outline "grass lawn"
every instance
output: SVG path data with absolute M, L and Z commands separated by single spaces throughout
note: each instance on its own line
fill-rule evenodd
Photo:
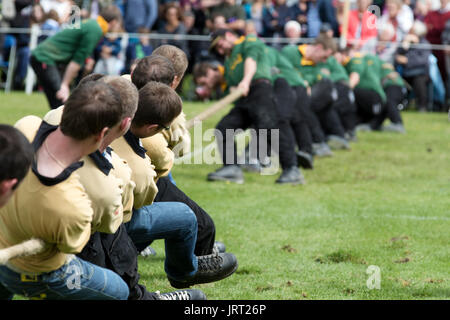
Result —
M 450 299 L 450 124 L 445 113 L 422 114 L 403 112 L 407 135 L 375 132 L 359 134 L 350 151 L 335 152 L 334 158 L 316 159 L 314 171 L 303 171 L 308 184 L 302 186 L 277 186 L 274 182 L 277 177 L 245 173 L 245 184 L 240 185 L 206 182 L 206 175 L 220 165 L 176 165 L 173 170 L 173 175 L 179 187 L 206 209 L 216 223 L 217 239 L 225 243 L 228 250 L 238 257 L 239 268 L 233 276 L 219 282 L 197 286 L 211 299 Z M 44 96 L 40 94 L 29 96 L 20 93 L 0 94 L 0 122 L 12 124 L 22 116 L 30 114 L 43 115 L 48 109 Z M 159 254 L 153 258 L 139 258 L 142 281 L 149 290 L 172 291 L 163 269 L 164 257 L 164 245 L 161 240 L 152 244 Z M 368 289 L 367 282 L 371 275 L 366 272 L 371 265 L 377 266 L 380 273 L 380 289 Z M 184 107 L 189 119 L 210 104 L 186 103 Z M 204 123 L 203 129 L 214 127 L 224 111 Z

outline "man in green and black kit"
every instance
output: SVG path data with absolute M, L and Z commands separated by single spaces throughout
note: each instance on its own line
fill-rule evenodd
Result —
M 221 153 L 224 166 L 216 171 L 208 175 L 208 181 L 228 181 L 238 183 L 244 183 L 242 170 L 237 164 L 236 146 L 234 142 L 234 136 L 227 135 L 228 130 L 246 129 L 252 127 L 258 131 L 262 129 L 267 130 L 267 151 L 270 152 L 272 130 L 277 128 L 277 113 L 274 102 L 273 87 L 271 81 L 271 67 L 265 51 L 266 45 L 255 36 L 251 35 L 239 37 L 235 32 L 227 29 L 220 29 L 213 33 L 210 48 L 219 54 L 226 57 L 224 78 L 229 88 L 236 87 L 243 91 L 243 96 L 235 104 L 233 108 L 216 126 L 217 131 L 216 140 Z M 266 155 L 261 155 L 260 149 L 262 141 L 258 140 L 257 157 L 262 165 L 266 162 Z M 230 143 L 229 139 L 233 139 L 233 143 Z
M 284 56 L 288 59 L 297 71 L 301 73 L 303 77 L 311 88 L 311 110 L 314 112 L 309 112 L 308 119 L 315 144 L 319 146 L 323 144 L 326 140 L 331 147 L 335 149 L 350 149 L 349 144 L 345 137 L 345 131 L 340 118 L 333 104 L 337 101 L 338 97 L 337 92 L 331 79 L 330 71 L 325 62 L 328 58 L 335 50 L 336 45 L 333 39 L 323 35 L 319 35 L 315 40 L 313 44 L 306 44 L 298 46 L 294 45 L 285 46 L 281 51 Z
M 292 65 L 287 58 L 274 48 L 267 46 L 266 50 L 271 64 L 271 70 L 277 109 L 279 117 L 278 125 L 280 132 L 280 163 L 283 169 L 284 175 L 289 175 L 289 171 L 296 170 L 292 167 L 299 165 L 306 169 L 313 169 L 312 135 L 305 116 L 303 110 L 310 108 L 310 98 L 307 92 L 307 83 L 302 76 Z M 283 181 L 283 174 L 279 180 Z M 299 150 L 295 152 L 296 145 Z
M 121 13 L 119 8 L 115 6 L 107 6 L 101 12 L 97 19 L 88 19 L 81 22 L 79 26 L 64 29 L 53 36 L 48 38 L 40 44 L 32 52 L 30 59 L 30 63 L 37 77 L 38 81 L 43 88 L 50 106 L 52 109 L 57 108 L 65 103 L 70 94 L 70 85 L 72 81 L 78 74 L 85 61 L 92 53 L 104 34 L 117 31 L 121 23 Z M 62 78 L 59 71 L 60 67 L 65 69 Z
M 381 83 L 382 73 L 382 62 L 378 57 L 369 54 L 363 55 L 350 49 L 341 50 L 338 61 L 344 65 L 349 75 L 349 85 L 354 91 L 357 108 L 358 122 L 357 130 L 362 130 L 366 131 L 375 130 L 380 130 L 385 116 L 385 111 L 386 95 Z

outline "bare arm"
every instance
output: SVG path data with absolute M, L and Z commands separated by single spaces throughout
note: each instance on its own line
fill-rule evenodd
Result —
M 257 65 L 256 61 L 252 58 L 251 59 L 250 57 L 245 59 L 244 66 L 244 76 L 240 83 L 239 82 L 238 88 L 240 88 L 243 90 L 243 94 L 244 96 L 248 95 L 250 85 L 251 81 L 257 70 Z
M 78 63 L 71 61 L 68 65 L 65 71 L 62 81 L 60 89 L 56 94 L 57 98 L 63 101 L 64 102 L 68 99 L 70 92 L 69 88 L 70 84 L 74 78 L 78 75 L 78 73 L 81 68 L 81 67 Z
M 358 84 L 360 80 L 360 77 L 358 73 L 354 72 L 352 72 L 349 77 L 349 84 L 352 89 L 354 89 Z

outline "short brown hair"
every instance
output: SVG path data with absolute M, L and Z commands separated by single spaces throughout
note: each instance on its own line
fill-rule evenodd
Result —
M 217 68 L 213 63 L 207 62 L 202 62 L 195 64 L 193 70 L 193 76 L 195 83 L 198 79 L 198 78 L 206 76 L 209 69 L 216 70 L 217 70 Z
M 325 34 L 319 34 L 321 35 L 317 36 L 314 42 L 314 45 L 320 45 L 326 50 L 332 50 L 333 54 L 334 53 L 337 51 L 337 46 L 336 41 Z
M 110 128 L 118 124 L 121 119 L 122 111 L 122 106 L 120 96 L 118 92 L 108 84 L 97 81 L 90 81 L 76 87 L 71 94 L 65 104 L 60 124 L 60 128 L 63 134 L 77 140 L 83 140 L 99 133 L 106 127 Z
M 163 83 L 167 85 L 171 85 L 174 79 L 175 75 L 175 71 L 171 62 L 171 61 L 164 57 L 159 55 L 155 55 L 151 54 L 153 55 L 142 58 L 138 63 L 131 76 L 132 81 L 136 86 L 139 90 L 143 87 L 149 82 L 154 81 Z
M 164 126 L 168 125 L 182 112 L 182 103 L 181 99 L 178 95 L 172 88 L 165 84 L 157 82 L 149 82 L 144 87 L 139 90 L 139 101 L 137 110 L 133 121 L 133 125 L 140 127 L 144 125 L 157 124 Z
M 107 6 L 101 10 L 100 15 L 100 16 L 104 18 L 106 22 L 112 22 L 110 21 L 116 20 L 121 21 L 122 19 L 122 15 L 120 10 L 117 6 L 113 5 L 109 5 Z
M 138 90 L 134 84 L 128 80 L 122 77 L 118 76 L 107 75 L 99 80 L 108 84 L 114 88 L 119 94 L 121 99 L 122 105 L 122 119 L 126 117 L 133 117 L 137 109 L 139 96 Z
M 176 74 L 180 79 L 184 74 L 188 67 L 188 59 L 186 53 L 178 47 L 171 45 L 161 45 L 153 51 L 152 55 L 153 54 L 159 55 L 164 57 L 171 61 Z

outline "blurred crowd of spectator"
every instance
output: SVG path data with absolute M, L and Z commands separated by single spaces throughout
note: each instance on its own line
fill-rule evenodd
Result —
M 209 42 L 180 39 L 176 37 L 162 40 L 147 38 L 148 33 L 178 35 L 208 35 L 218 28 L 227 28 L 235 30 L 242 34 L 255 33 L 259 36 L 270 38 L 290 38 L 292 43 L 297 43 L 299 38 L 314 38 L 321 32 L 326 32 L 335 38 L 345 31 L 349 42 L 364 52 L 376 53 L 384 60 L 395 64 L 397 69 L 411 85 L 421 109 L 426 109 L 432 93 L 435 100 L 444 105 L 449 96 L 450 52 L 445 50 L 430 50 L 428 44 L 450 44 L 450 0 L 351 0 L 348 22 L 343 21 L 345 0 L 183 0 L 177 1 L 158 0 L 1 0 L 0 27 L 28 28 L 35 24 L 47 33 L 39 41 L 63 28 L 77 17 L 86 18 L 96 18 L 103 5 L 116 4 L 123 12 L 123 32 L 136 34 L 125 39 L 115 36 L 106 36 L 99 44 L 93 56 L 85 65 L 85 74 L 93 71 L 109 74 L 127 73 L 135 59 L 151 54 L 153 48 L 162 44 L 172 44 L 184 50 L 189 57 L 190 65 L 188 73 L 197 62 L 212 59 L 208 50 Z M 0 32 L 0 61 L 6 61 L 12 42 L 16 45 L 16 66 L 13 84 L 15 89 L 23 88 L 28 64 L 30 34 L 16 34 L 6 35 Z M 274 41 L 273 45 L 279 48 L 287 43 Z M 346 24 L 348 30 L 342 30 Z M 433 84 L 431 92 L 429 83 Z

